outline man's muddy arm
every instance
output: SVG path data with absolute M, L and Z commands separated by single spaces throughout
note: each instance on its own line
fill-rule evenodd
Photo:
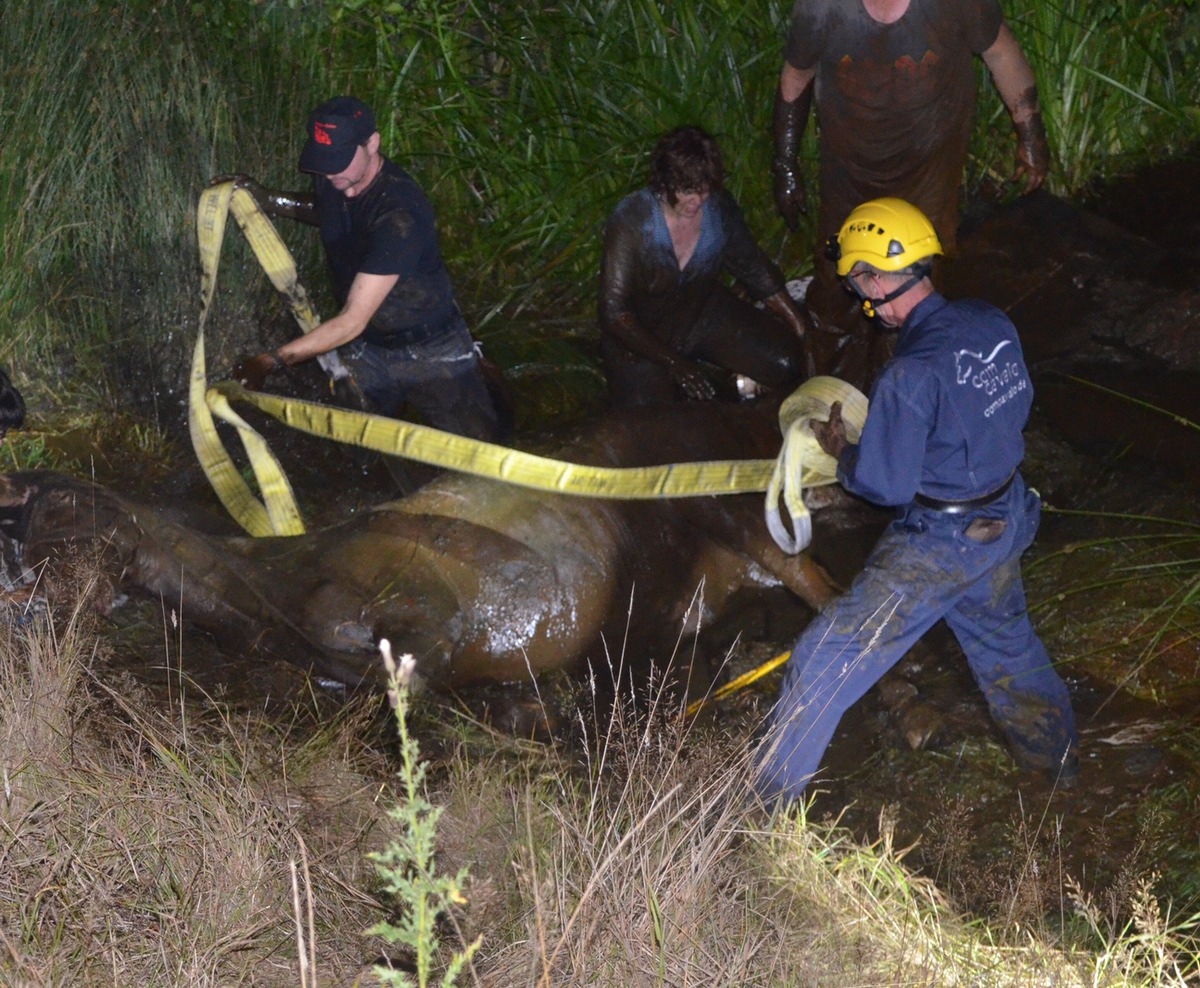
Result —
M 293 219 L 311 226 L 318 224 L 313 193 L 275 191 L 267 189 L 249 176 L 242 174 L 235 174 L 214 179 L 213 184 L 231 181 L 235 188 L 240 188 L 249 192 L 264 212 L 272 216 Z
M 1012 120 L 1017 139 L 1017 165 L 1013 180 L 1023 182 L 1023 191 L 1028 194 L 1042 185 L 1048 173 L 1050 156 L 1044 123 L 1041 114 L 1035 76 L 1026 56 L 1008 25 L 1002 23 L 996 41 L 981 55 Z

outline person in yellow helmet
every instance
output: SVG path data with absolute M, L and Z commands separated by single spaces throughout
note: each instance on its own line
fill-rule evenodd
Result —
M 1050 156 L 1033 70 L 1005 19 L 999 0 L 795 0 L 773 112 L 774 188 L 777 208 L 791 229 L 798 229 L 800 214 L 808 211 L 808 199 L 798 154 L 811 109 L 815 106 L 819 127 L 817 258 L 806 301 L 813 320 L 809 345 L 820 373 L 834 373 L 865 390 L 887 354 L 888 337 L 870 333 L 869 325 L 846 305 L 833 270 L 818 250 L 857 204 L 882 196 L 897 195 L 919 207 L 931 220 L 945 250 L 953 254 L 959 215 L 959 197 L 976 103 L 978 59 L 984 64 L 1010 116 L 1016 137 L 1014 180 L 1019 191 L 1029 193 L 1046 180 Z
M 838 274 L 874 320 L 898 330 L 896 351 L 871 388 L 868 414 L 858 442 L 848 442 L 839 404 L 833 404 L 828 423 L 813 427 L 819 443 L 838 463 L 838 480 L 846 490 L 897 512 L 847 592 L 816 617 L 795 644 L 757 758 L 757 788 L 767 801 L 795 799 L 814 776 L 841 716 L 881 678 L 936 621 L 944 619 L 957 638 L 992 714 L 1020 765 L 1049 772 L 1060 784 L 1071 784 L 1078 771 L 1078 740 L 1069 696 L 1027 614 L 1019 561 L 1035 536 L 1040 516 L 1039 495 L 1026 487 L 1019 469 L 1024 454 L 1023 433 L 1034 393 L 1016 329 L 1002 310 L 979 300 L 950 301 L 934 290 L 930 272 L 943 247 L 928 217 L 905 200 L 882 197 L 854 208 L 827 249 Z

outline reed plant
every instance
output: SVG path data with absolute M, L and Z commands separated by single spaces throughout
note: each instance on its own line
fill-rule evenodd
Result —
M 1036 0 L 1022 5 L 1007 5 L 1008 19 L 1035 72 L 1052 155 L 1049 190 L 1071 197 L 1107 178 L 1151 159 L 1181 153 L 1200 140 L 1200 85 L 1195 68 L 1200 15 L 1194 3 L 1171 0 L 1105 0 L 1099 3 L 1082 0 Z M 973 170 L 977 178 L 1005 179 L 1012 171 L 1011 130 L 1005 110 L 994 92 L 982 103 L 976 136 Z
M 177 393 L 184 380 L 196 314 L 197 276 L 193 215 L 197 192 L 221 166 L 236 160 L 235 143 L 249 159 L 283 150 L 300 101 L 295 67 L 273 57 L 286 42 L 304 50 L 300 20 L 282 25 L 265 13 L 241 17 L 239 42 L 201 17 L 206 4 L 13 1 L 0 21 L 0 62 L 5 66 L 0 108 L 4 137 L 0 157 L 0 358 L 16 368 L 34 408 L 63 399 L 135 407 L 164 421 L 178 419 Z M 230 14 L 248 7 L 232 3 L 219 5 Z M 244 293 L 246 279 L 231 279 Z

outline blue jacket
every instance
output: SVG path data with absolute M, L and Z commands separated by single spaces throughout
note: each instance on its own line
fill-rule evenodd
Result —
M 1024 459 L 1023 431 L 1034 394 L 1015 326 L 1001 310 L 981 300 L 950 301 L 936 293 L 919 302 L 901 328 L 895 353 L 871 389 L 869 413 L 858 445 L 846 446 L 839 460 L 838 478 L 846 489 L 880 505 L 907 506 L 918 492 L 943 500 L 967 500 L 999 489 Z

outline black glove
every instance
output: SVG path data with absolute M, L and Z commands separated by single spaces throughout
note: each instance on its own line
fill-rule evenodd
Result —
M 676 358 L 668 367 L 673 380 L 683 391 L 688 398 L 694 400 L 712 400 L 716 394 L 716 388 L 700 367 L 686 358 Z
M 273 372 L 282 368 L 285 364 L 276 350 L 244 358 L 238 361 L 231 370 L 230 377 L 248 390 L 257 391 L 262 390 L 266 377 Z
M 779 212 L 792 231 L 798 230 L 800 214 L 807 213 L 807 195 L 796 157 L 811 107 L 813 88 L 811 82 L 795 101 L 784 101 L 781 88 L 777 87 L 773 113 L 773 132 L 775 155 L 773 164 L 775 201 Z

